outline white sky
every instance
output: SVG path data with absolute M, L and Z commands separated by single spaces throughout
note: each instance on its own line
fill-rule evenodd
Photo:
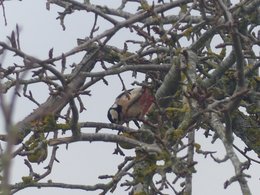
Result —
M 4 19 L 0 16 L 0 40 L 4 42 L 17 23 L 22 29 L 20 36 L 21 46 L 23 50 L 29 54 L 39 58 L 44 59 L 48 57 L 48 51 L 54 46 L 54 56 L 67 51 L 76 46 L 76 39 L 86 37 L 93 24 L 92 18 L 84 12 L 77 12 L 65 18 L 66 31 L 63 31 L 57 19 L 57 11 L 63 11 L 59 7 L 51 6 L 51 11 L 45 10 L 45 1 L 23 0 L 22 2 L 18 1 L 5 2 L 5 8 L 8 25 L 4 26 Z M 70 144 L 68 150 L 65 150 L 65 146 L 61 146 L 57 153 L 57 157 L 60 163 L 55 163 L 52 174 L 44 181 L 50 179 L 54 182 L 60 182 L 76 184 L 85 184 L 89 185 L 104 181 L 96 179 L 100 175 L 111 175 L 115 173 L 117 169 L 117 165 L 124 159 L 120 156 L 112 155 L 114 150 L 115 144 L 101 143 L 89 143 L 83 142 Z M 239 186 L 236 182 L 224 190 L 223 185 L 225 181 L 234 175 L 234 171 L 230 162 L 219 164 L 215 163 L 211 158 L 203 158 L 203 156 L 196 155 L 195 160 L 200 162 L 196 166 L 197 173 L 193 175 L 194 186 L 193 191 L 193 195 L 201 195 L 205 194 L 218 195 L 242 194 Z M 121 90 L 121 85 L 118 78 L 108 77 L 109 86 L 104 85 L 101 81 L 92 88 L 92 97 L 85 97 L 84 101 L 87 111 L 79 117 L 81 121 L 93 121 L 108 122 L 106 116 L 107 110 Z M 38 195 L 63 193 L 64 195 L 73 193 L 82 194 L 98 194 L 98 192 L 91 192 L 43 188 L 41 189 L 28 188 L 17 193 L 17 195 L 29 195 L 37 193 Z M 224 153 L 222 145 L 219 140 L 214 144 L 210 144 L 211 139 L 207 139 L 201 134 L 204 132 L 197 132 L 197 142 L 202 145 L 202 149 L 207 150 L 218 151 L 217 156 L 223 159 Z M 21 99 L 17 102 L 14 120 L 16 122 L 22 119 L 31 112 L 36 107 L 27 100 Z M 247 173 L 253 177 L 248 180 L 252 194 L 259 194 L 260 186 L 259 176 L 260 170 L 260 165 L 254 164 Z M 23 163 L 23 159 L 13 161 L 12 178 L 12 182 L 20 182 L 22 176 L 28 175 L 28 169 Z M 35 86 L 33 94 L 38 101 L 43 102 L 47 99 L 46 88 Z M 110 41 L 110 43 L 122 48 L 124 40 L 134 35 L 128 33 L 126 38 L 127 31 L 125 30 L 120 35 Z M 119 1 L 99 0 L 92 3 L 103 2 L 108 5 L 119 6 Z M 48 160 L 43 163 L 34 167 L 35 171 L 44 172 L 43 167 L 47 166 Z M 123 74 L 123 78 L 129 78 L 126 80 L 127 87 L 130 87 L 130 83 L 134 81 L 129 74 Z M 79 62 L 80 56 L 69 58 L 67 62 Z M 121 187 L 113 194 L 117 195 L 126 194 Z M 106 29 L 110 27 L 107 23 L 102 23 L 99 29 Z M 0 115 L 0 133 L 4 133 L 2 122 L 2 115 Z M 10 57 L 3 62 L 11 63 Z M 126 154 L 132 154 L 132 151 L 125 151 Z M 94 130 L 86 130 L 83 132 L 94 132 Z M 253 158 L 257 156 L 251 152 Z M 0 14 L 2 16 L 2 8 Z M 239 138 L 235 141 L 239 142 Z

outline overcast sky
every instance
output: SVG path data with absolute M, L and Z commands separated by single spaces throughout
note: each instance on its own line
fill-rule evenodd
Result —
M 45 9 L 45 1 L 41 0 L 23 0 L 22 2 L 18 1 L 5 2 L 5 8 L 8 26 L 4 26 L 4 19 L 0 16 L 0 41 L 7 41 L 6 36 L 10 35 L 11 31 L 15 29 L 15 25 L 19 23 L 21 30 L 20 34 L 21 48 L 30 55 L 43 59 L 48 58 L 48 51 L 54 47 L 54 55 L 59 55 L 63 52 L 68 51 L 77 44 L 76 39 L 86 37 L 91 29 L 93 22 L 92 18 L 84 12 L 77 12 L 73 14 L 65 19 L 66 30 L 63 31 L 57 19 L 57 11 L 63 11 L 59 7 L 51 6 L 50 12 Z M 89 143 L 84 142 L 70 144 L 68 150 L 65 150 L 65 146 L 61 146 L 57 153 L 57 157 L 60 163 L 55 163 L 53 173 L 45 181 L 49 179 L 55 182 L 59 182 L 90 185 L 99 182 L 108 182 L 108 180 L 98 180 L 98 175 L 113 175 L 117 169 L 117 165 L 124 159 L 120 156 L 112 155 L 114 150 L 115 144 L 101 143 Z M 241 194 L 239 185 L 236 182 L 224 190 L 223 185 L 226 180 L 231 178 L 234 174 L 234 170 L 230 162 L 219 164 L 215 163 L 211 158 L 204 158 L 196 154 L 195 160 L 200 162 L 196 166 L 197 173 L 193 175 L 194 188 L 193 195 L 202 195 L 207 194 L 216 195 L 223 194 L 221 195 Z M 109 87 L 100 82 L 91 89 L 92 97 L 84 97 L 84 102 L 87 109 L 85 113 L 80 116 L 80 121 L 91 121 L 108 122 L 106 116 L 107 110 L 113 102 L 115 97 L 121 92 L 121 86 L 118 78 L 108 77 Z M 62 193 L 64 195 L 74 193 L 79 194 L 98 194 L 98 192 L 91 192 L 55 189 L 39 189 L 29 188 L 17 193 L 17 195 L 32 195 L 36 193 L 39 195 Z M 20 98 L 16 105 L 16 110 L 14 116 L 15 123 L 31 113 L 36 106 L 32 104 L 27 100 Z M 218 151 L 217 156 L 223 158 L 225 153 L 219 140 L 214 144 L 209 143 L 211 140 L 204 137 L 202 132 L 197 132 L 197 142 L 201 144 L 203 150 L 207 150 Z M 260 165 L 253 165 L 247 173 L 253 177 L 248 180 L 252 194 L 259 194 L 260 186 Z M 20 182 L 22 176 L 28 175 L 28 169 L 23 163 L 23 158 L 13 161 L 12 178 L 12 182 Z M 32 94 L 42 103 L 49 97 L 45 87 L 40 87 L 36 84 L 37 93 Z M 124 40 L 127 39 L 123 31 L 116 39 L 112 39 L 110 43 L 122 48 Z M 110 6 L 118 7 L 120 1 L 111 0 L 96 1 L 92 0 L 93 3 L 102 2 Z M 125 82 L 129 89 L 134 79 L 128 74 L 123 74 L 123 78 L 128 78 Z M 33 167 L 40 172 L 42 172 L 48 161 Z M 79 62 L 81 56 L 79 55 L 68 59 L 68 63 Z M 4 63 L 8 64 L 18 60 L 7 56 Z M 110 27 L 107 23 L 103 23 L 99 29 L 106 29 Z M 116 195 L 127 194 L 121 189 L 116 191 Z M 0 133 L 4 133 L 2 121 L 2 115 L 0 115 L 1 128 Z M 243 149 L 243 144 L 239 142 L 239 137 L 235 140 Z M 125 151 L 126 154 L 133 154 L 133 151 Z M 256 155 L 250 152 L 251 156 L 256 158 Z M 134 35 L 128 33 L 127 38 Z M 142 74 L 137 77 L 142 80 Z M 94 132 L 94 130 L 83 131 L 86 132 Z M 0 14 L 2 16 L 2 8 Z

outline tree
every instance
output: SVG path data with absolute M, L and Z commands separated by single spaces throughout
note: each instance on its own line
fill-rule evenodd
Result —
M 234 176 L 224 183 L 225 188 L 236 181 L 240 186 L 243 195 L 251 194 L 244 171 L 251 168 L 251 164 L 260 162 L 247 154 L 250 149 L 260 156 L 259 108 L 260 110 L 259 93 L 260 81 L 258 72 L 259 64 L 259 0 L 251 0 L 236 2 L 225 0 L 212 1 L 208 0 L 184 0 L 168 1 L 122 0 L 116 9 L 86 1 L 82 2 L 71 0 L 46 0 L 46 8 L 50 9 L 54 4 L 62 9 L 57 18 L 66 32 L 66 19 L 78 11 L 87 13 L 87 17 L 93 18 L 93 25 L 86 38 L 77 40 L 78 45 L 63 53 L 54 55 L 55 47 L 49 50 L 47 59 L 37 58 L 22 50 L 21 33 L 19 24 L 6 41 L 0 41 L 0 56 L 11 54 L 20 61 L 11 65 L 2 60 L 1 67 L 1 108 L 3 115 L 6 133 L 0 136 L 2 141 L 1 154 L 1 194 L 11 194 L 30 187 L 50 187 L 82 189 L 88 191 L 100 191 L 105 194 L 123 186 L 127 188 L 129 194 L 161 194 L 170 189 L 171 194 L 192 194 L 192 178 L 196 171 L 196 163 L 194 157 L 195 153 L 213 159 L 218 163 L 230 160 L 234 168 Z M 151 88 L 155 97 L 155 101 L 140 129 L 116 124 L 78 120 L 85 111 L 85 97 L 90 95 L 100 81 L 109 86 L 108 76 L 119 77 L 123 92 L 126 92 L 125 78 L 120 75 L 125 72 L 131 72 L 135 86 L 143 86 Z M 118 171 L 112 176 L 104 175 L 100 177 L 110 181 L 92 185 L 59 183 L 43 180 L 54 171 L 53 166 L 57 160 L 58 146 L 64 144 L 68 146 L 83 140 L 88 148 L 89 142 L 99 141 L 117 143 L 114 154 L 123 155 L 128 150 L 134 151 L 134 156 L 125 156 L 123 162 L 118 165 Z M 195 138 L 197 131 L 205 131 L 204 136 L 213 141 L 221 140 L 226 152 L 225 159 L 218 159 L 213 151 L 203 150 Z M 23 96 L 38 107 L 23 119 L 15 124 L 12 120 L 15 101 Z M 29 174 L 23 177 L 21 182 L 14 184 L 10 183 L 10 162 L 20 157 L 24 158 L 25 165 L 29 170 Z M 43 103 L 39 103 L 30 87 L 37 84 L 48 89 L 48 97 Z M 112 39 L 119 37 L 122 30 L 135 35 L 134 39 L 125 38 L 121 46 L 112 45 Z M 43 162 L 47 164 L 46 171 L 40 175 L 33 169 Z M 233 141 L 239 137 L 246 145 L 245 149 L 236 146 Z M 80 54 L 82 57 L 80 62 L 70 63 L 69 59 Z M 83 131 L 88 128 L 96 129 L 96 133 L 87 133 Z M 2 0 L 1 5 L 5 14 L 5 5 L 10 2 Z M 146 75 L 142 81 L 135 78 L 138 74 Z M 238 152 L 246 158 L 245 163 L 239 158 Z M 105 23 L 111 27 L 104 30 L 101 25 Z M 100 129 L 111 129 L 112 132 L 104 133 Z M 62 135 L 67 132 L 71 132 L 71 136 Z M 4 20 L 9 21 L 4 13 Z

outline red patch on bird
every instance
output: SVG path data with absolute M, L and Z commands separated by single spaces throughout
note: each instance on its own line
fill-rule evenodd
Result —
M 139 102 L 140 100 L 140 106 L 141 104 L 143 108 L 142 109 L 142 115 L 144 116 L 148 111 L 150 107 L 153 103 L 155 99 L 152 93 L 151 94 L 151 90 L 147 88 L 143 88 L 144 91 L 143 92 L 141 96 Z

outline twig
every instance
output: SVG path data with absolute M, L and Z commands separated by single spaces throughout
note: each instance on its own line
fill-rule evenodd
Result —
M 93 36 L 94 32 L 95 32 L 99 29 L 97 28 L 96 28 L 98 16 L 99 15 L 95 14 L 95 17 L 93 26 L 91 30 L 90 35 L 90 36 L 88 37 L 93 38 Z
M 249 162 L 253 161 L 254 162 L 260 164 L 260 161 L 254 159 L 248 156 L 245 152 L 240 149 L 239 150 L 239 146 L 238 148 L 237 146 L 233 144 L 233 147 L 238 151 L 246 158 L 247 158 Z
M 79 137 L 80 131 L 79 127 L 78 129 L 78 125 L 79 115 L 78 110 L 74 100 L 73 98 L 70 102 L 70 108 L 72 112 L 70 113 L 72 113 L 72 117 L 70 123 L 70 125 L 73 136 L 77 137 L 78 135 Z
M 3 16 L 5 24 L 6 27 L 7 25 L 7 21 L 5 9 L 4 2 L 4 0 L 0 0 L 0 4 L 2 7 L 3 12 Z

